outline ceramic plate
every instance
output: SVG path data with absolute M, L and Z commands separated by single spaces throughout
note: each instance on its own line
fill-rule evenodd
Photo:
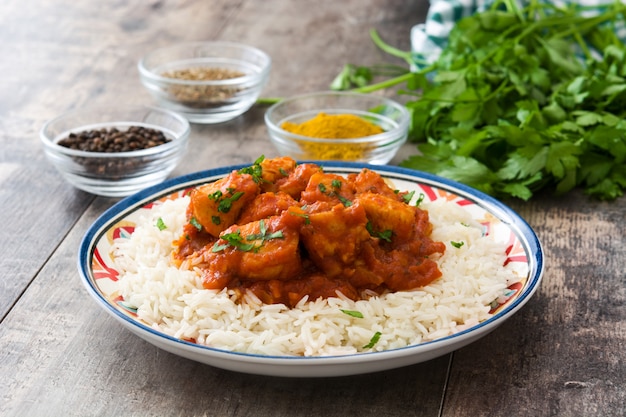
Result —
M 492 317 L 474 326 L 449 336 L 416 345 L 387 351 L 336 356 L 316 357 L 269 356 L 233 352 L 212 348 L 177 339 L 155 330 L 138 320 L 131 310 L 126 309 L 116 290 L 118 274 L 115 263 L 110 254 L 112 240 L 117 237 L 131 234 L 142 211 L 151 210 L 155 201 L 182 196 L 187 188 L 216 180 L 243 166 L 233 166 L 200 172 L 172 179 L 122 200 L 105 212 L 89 229 L 83 239 L 79 251 L 78 265 L 83 283 L 96 302 L 124 326 L 153 345 L 180 356 L 221 368 L 241 372 L 276 376 L 305 377 L 340 376 L 373 372 L 405 366 L 429 360 L 460 348 L 486 335 L 518 311 L 532 296 L 540 283 L 543 271 L 543 252 L 537 236 L 525 221 L 511 209 L 494 199 L 467 186 L 435 176 L 397 167 L 331 162 L 320 163 L 326 171 L 343 174 L 360 171 L 364 167 L 374 170 L 393 182 L 396 189 L 422 193 L 427 200 L 446 199 L 464 207 L 474 218 L 487 226 L 487 230 L 499 241 L 507 243 L 507 262 L 513 266 L 523 279 L 509 288 L 511 295 L 505 303 L 499 306 Z

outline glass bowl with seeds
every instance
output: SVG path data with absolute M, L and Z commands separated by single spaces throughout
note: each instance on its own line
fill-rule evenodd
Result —
M 137 63 L 141 82 L 160 106 L 182 114 L 191 122 L 204 124 L 221 123 L 232 119 L 244 113 L 255 103 L 268 80 L 271 66 L 271 58 L 264 52 L 251 46 L 230 42 L 213 41 L 186 43 L 163 47 L 148 53 Z
M 110 197 L 124 197 L 165 180 L 185 155 L 190 132 L 189 120 L 174 112 L 154 107 L 138 106 L 109 108 L 102 107 L 82 108 L 68 112 L 45 123 L 40 132 L 40 137 L 46 157 L 69 183 L 82 190 L 98 195 Z

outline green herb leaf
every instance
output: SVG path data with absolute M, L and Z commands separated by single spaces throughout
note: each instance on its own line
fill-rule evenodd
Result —
M 363 314 L 359 311 L 342 309 L 341 310 L 343 313 L 352 317 L 359 318 L 364 318 Z
M 340 201 L 344 206 L 344 207 L 348 207 L 352 206 L 352 202 L 348 199 L 338 194 L 334 194 Z
M 191 217 L 189 221 L 189 223 L 193 226 L 199 231 L 203 230 L 202 229 L 202 226 L 195 217 Z
M 418 207 L 422 203 L 425 198 L 425 195 L 422 193 L 420 193 L 415 203 L 415 206 Z
M 393 234 L 392 230 L 390 229 L 379 232 L 377 235 L 380 238 L 388 242 L 391 242 L 391 238 Z
M 221 198 L 223 194 L 221 190 L 216 190 L 216 191 L 208 195 L 208 198 L 211 200 L 217 201 Z
M 374 237 L 379 238 L 388 242 L 391 242 L 392 234 L 393 236 L 393 231 L 390 229 L 379 232 L 374 230 L 372 224 L 368 221 L 366 224 L 366 229 L 372 237 Z
M 224 250 L 230 246 L 238 250 L 245 252 L 253 251 L 255 252 L 259 250 L 261 246 L 257 246 L 252 243 L 245 243 L 240 230 L 236 230 L 235 232 L 227 233 L 220 236 L 220 239 L 224 240 L 227 244 L 218 244 L 219 241 L 215 243 L 212 248 L 212 252 L 218 252 Z
M 369 342 L 369 343 L 364 346 L 363 345 L 363 349 L 369 349 L 374 347 L 378 342 L 379 341 L 382 334 L 382 333 L 377 331 L 372 337 Z
M 281 230 L 268 234 L 267 232 L 268 230 L 264 220 L 263 219 L 259 221 L 260 233 L 248 235 L 245 240 L 252 241 L 260 240 L 262 241 L 280 238 L 284 238 L 284 234 Z
M 259 183 L 263 182 L 262 175 L 262 168 L 261 163 L 265 160 L 265 156 L 262 155 L 256 159 L 252 165 L 247 167 L 241 168 L 238 172 L 242 174 L 247 174 L 251 175 L 255 183 Z
M 162 231 L 168 228 L 167 227 L 162 218 L 160 217 L 157 219 L 156 226 L 160 231 Z
M 298 213 L 290 211 L 289 210 L 289 214 L 296 216 L 301 217 L 305 219 L 305 225 L 311 224 L 310 223 L 310 218 L 308 214 L 304 213 Z
M 403 195 L 402 196 L 403 201 L 407 204 L 409 204 L 413 197 L 415 193 L 415 190 L 412 191 Z
M 228 243 L 224 244 L 219 244 L 216 242 L 213 246 L 211 250 L 214 253 L 220 252 L 226 249 L 230 246 Z
M 232 203 L 236 201 L 244 195 L 244 192 L 235 192 L 231 195 L 229 197 L 225 197 L 220 200 L 218 204 L 217 210 L 220 212 L 224 213 L 228 213 L 232 207 Z
M 355 91 L 368 92 L 403 84 L 402 95 L 416 98 L 405 103 L 412 117 L 408 138 L 418 144 L 419 155 L 407 157 L 400 165 L 447 177 L 499 197 L 512 197 L 528 200 L 539 190 L 550 187 L 555 193 L 564 193 L 581 186 L 587 194 L 605 200 L 612 200 L 622 195 L 626 189 L 624 166 L 626 159 L 626 62 L 626 48 L 614 29 L 626 25 L 626 5 L 616 2 L 603 5 L 601 13 L 589 16 L 583 7 L 562 7 L 540 2 L 529 2 L 525 8 L 510 0 L 496 0 L 491 8 L 459 20 L 449 35 L 446 46 L 433 64 L 422 63 L 408 52 L 401 52 L 384 43 L 375 32 L 371 33 L 373 43 L 390 54 L 424 66 L 412 74 L 401 74 L 385 81 L 360 87 Z

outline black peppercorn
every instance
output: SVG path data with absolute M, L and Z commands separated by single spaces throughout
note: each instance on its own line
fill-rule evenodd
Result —
M 163 144 L 170 141 L 161 131 L 154 129 L 141 126 L 131 126 L 125 131 L 121 131 L 116 128 L 93 130 L 85 131 L 77 133 L 71 133 L 65 138 L 58 141 L 59 145 L 72 149 L 93 152 L 125 152 L 149 148 Z
M 58 141 L 57 144 L 70 149 L 90 152 L 111 154 L 134 151 L 155 147 L 171 141 L 164 133 L 156 129 L 140 126 L 131 126 L 127 129 L 122 131 L 117 128 L 102 128 L 70 133 L 64 138 Z M 112 155 L 100 158 L 73 157 L 75 161 L 84 167 L 89 173 L 113 179 L 121 179 L 139 169 L 144 162 L 142 157 L 134 158 L 116 157 Z

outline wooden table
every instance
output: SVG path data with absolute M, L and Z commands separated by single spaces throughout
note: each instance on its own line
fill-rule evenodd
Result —
M 124 329 L 90 298 L 80 282 L 76 266 L 77 248 L 88 226 L 116 200 L 89 195 L 68 185 L 44 158 L 37 132 L 45 121 L 72 108 L 93 104 L 144 104 L 151 100 L 139 83 L 136 67 L 138 57 L 153 47 L 191 40 L 232 40 L 259 46 L 273 57 L 272 76 L 263 96 L 283 96 L 324 90 L 346 62 L 366 65 L 390 60 L 369 41 L 368 31 L 374 27 L 389 44 L 408 50 L 410 26 L 425 20 L 427 1 L 376 0 L 256 1 L 143 0 L 139 1 L 3 0 L 0 16 L 0 209 L 1 216 L 0 301 L 0 416 L 321 416 L 605 416 L 626 414 L 626 199 L 610 203 L 592 201 L 578 191 L 561 198 L 544 194 L 527 203 L 513 201 L 508 204 L 530 223 L 546 247 L 545 278 L 537 293 L 521 311 L 488 336 L 452 354 L 409 367 L 366 375 L 316 379 L 288 379 L 238 374 L 193 362 L 159 350 Z M 234 121 L 214 126 L 193 125 L 187 160 L 175 171 L 174 176 L 228 164 L 252 162 L 259 154 L 274 156 L 263 122 L 263 108 L 255 108 Z

